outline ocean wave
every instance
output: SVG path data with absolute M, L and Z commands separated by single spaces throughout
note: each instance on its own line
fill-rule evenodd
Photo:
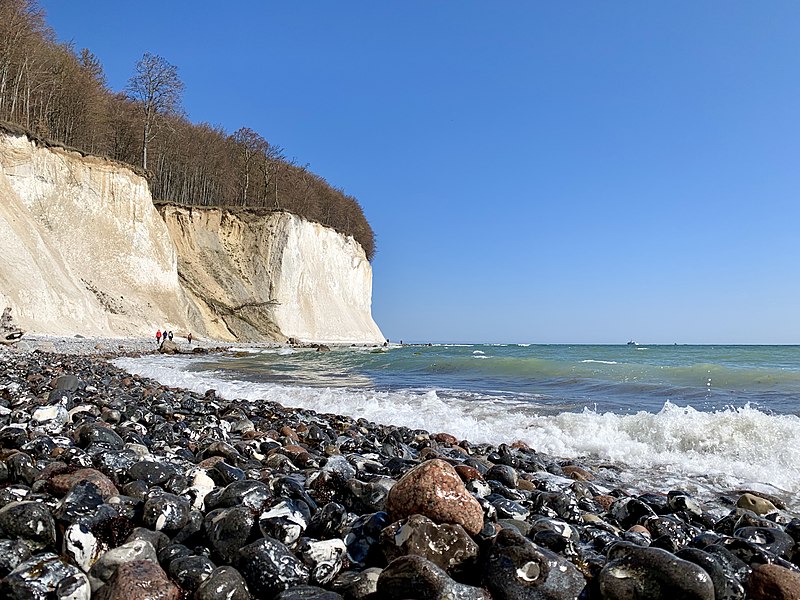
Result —
M 705 412 L 665 402 L 659 411 L 618 414 L 589 409 L 546 414 L 543 405 L 533 402 L 508 401 L 471 392 L 468 396 L 434 390 L 387 390 L 293 386 L 274 383 L 258 383 L 231 379 L 219 373 L 190 371 L 191 359 L 155 357 L 117 359 L 114 363 L 130 372 L 153 378 L 167 385 L 187 388 L 201 393 L 212 387 L 224 398 L 272 401 L 288 406 L 360 417 L 377 422 L 451 433 L 460 438 L 496 444 L 522 440 L 538 451 L 565 458 L 581 457 L 624 464 L 631 480 L 653 489 L 692 488 L 705 481 L 716 490 L 741 486 L 764 487 L 792 494 L 800 493 L 800 418 L 794 415 L 772 415 L 750 405 Z

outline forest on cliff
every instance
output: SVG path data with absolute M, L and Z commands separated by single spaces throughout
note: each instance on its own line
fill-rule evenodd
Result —
M 181 108 L 182 87 L 177 68 L 161 57 L 147 53 L 131 69 L 131 77 L 125 91 L 112 91 L 107 84 L 100 60 L 87 49 L 76 50 L 72 45 L 59 43 L 36 0 L 1 0 L 0 5 L 0 120 L 17 124 L 40 139 L 139 167 L 148 179 L 155 201 L 187 205 L 245 207 L 288 211 L 356 238 L 371 261 L 375 253 L 375 236 L 357 200 L 285 155 L 285 150 L 244 126 L 231 134 L 209 123 L 191 124 Z

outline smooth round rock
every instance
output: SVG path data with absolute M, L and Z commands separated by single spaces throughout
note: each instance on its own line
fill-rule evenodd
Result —
M 433 600 L 444 600 L 454 598 L 461 600 L 489 600 L 489 595 L 482 589 L 458 583 L 448 576 L 446 572 L 431 562 L 419 556 L 411 556 L 400 557 L 390 562 L 380 575 L 377 584 L 377 597 L 388 600 L 420 599 Z
M 186 556 L 177 558 L 170 562 L 168 569 L 168 573 L 173 580 L 179 585 L 181 589 L 189 593 L 193 593 L 209 577 L 216 567 L 212 561 L 206 556 Z
M 149 498 L 144 505 L 143 523 L 147 527 L 157 531 L 176 532 L 187 524 L 191 507 L 189 501 L 182 497 L 167 493 L 160 493 Z
M 239 571 L 232 567 L 228 566 L 223 566 L 212 571 L 208 578 L 202 582 L 195 592 L 194 596 L 194 600 L 218 600 L 223 597 L 226 600 L 250 600 L 250 594 L 246 583 Z
M 338 593 L 314 586 L 308 585 L 294 586 L 285 590 L 276 596 L 273 600 L 343 600 L 343 597 Z
M 101 600 L 178 600 L 181 596 L 180 590 L 169 578 L 157 563 L 145 560 L 134 560 L 120 565 L 109 582 L 101 590 L 99 594 Z
M 388 561 L 403 555 L 415 555 L 424 557 L 446 571 L 451 571 L 473 563 L 478 557 L 478 546 L 460 525 L 444 524 L 438 525 L 423 515 L 413 515 L 406 520 L 397 522 L 384 529 L 381 535 L 381 546 Z
M 244 506 L 238 506 L 233 508 L 213 510 L 205 516 L 203 526 L 212 549 L 222 562 L 229 564 L 233 562 L 238 555 L 239 549 L 244 546 L 249 537 L 255 522 L 252 512 Z
M 12 502 L 0 509 L 0 530 L 13 539 L 22 539 L 28 541 L 37 549 L 50 548 L 54 547 L 56 536 L 55 522 L 47 507 L 42 503 L 30 501 Z
M 244 547 L 239 551 L 237 567 L 247 583 L 248 587 L 253 594 L 271 597 L 292 586 L 308 583 L 310 574 L 308 568 L 282 543 L 271 538 L 263 538 Z
M 18 565 L 0 584 L 0 596 L 5 599 L 12 600 L 21 600 L 53 598 L 60 583 L 67 578 L 76 578 L 79 584 L 77 588 L 79 599 L 87 598 L 90 591 L 89 583 L 85 575 L 76 567 L 57 555 L 48 552 L 34 556 Z
M 480 504 L 466 489 L 460 477 L 450 464 L 440 459 L 434 459 L 425 462 L 407 472 L 390 491 L 386 503 L 386 508 L 393 522 L 417 514 L 421 514 L 438 523 L 451 523 L 460 525 L 471 535 L 477 534 L 483 527 L 483 511 Z
M 639 598 L 647 598 L 651 600 L 672 600 L 679 598 L 686 600 L 715 600 L 714 586 L 710 577 L 700 566 L 678 558 L 674 554 L 658 548 L 644 548 L 628 542 L 619 542 L 610 549 L 608 555 L 608 562 L 599 573 L 598 578 L 599 589 L 604 600 L 631 600 Z
M 121 565 L 125 564 L 132 561 L 149 561 L 157 564 L 157 555 L 155 549 L 150 542 L 143 540 L 135 540 L 121 545 L 104 553 L 92 567 L 90 573 L 93 577 L 106 582 L 110 580 Z
M 795 600 L 800 599 L 800 574 L 789 569 L 773 564 L 755 566 L 748 582 L 748 595 L 754 600 Z
M 738 499 L 736 505 L 737 507 L 749 510 L 759 515 L 766 515 L 777 511 L 777 509 L 773 503 L 768 500 L 749 493 L 743 493 Z

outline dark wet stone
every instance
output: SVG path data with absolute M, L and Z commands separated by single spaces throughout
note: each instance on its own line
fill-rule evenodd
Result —
M 23 452 L 17 452 L 8 457 L 5 462 L 9 472 L 9 477 L 11 481 L 24 483 L 30 485 L 36 480 L 40 472 L 36 467 L 32 458 L 27 454 Z
M 209 577 L 217 566 L 207 557 L 203 556 L 184 556 L 173 560 L 169 565 L 167 571 L 170 577 L 179 585 L 182 590 L 191 594 Z
M 348 522 L 348 513 L 344 506 L 334 502 L 330 502 L 315 512 L 310 521 L 306 533 L 310 537 L 318 539 L 328 539 L 336 537 L 343 537 L 345 528 Z
M 27 544 L 20 540 L 11 540 L 5 539 L 0 541 L 0 580 L 4 577 L 19 565 L 31 556 L 31 550 Z
M 258 525 L 264 536 L 276 539 L 285 544 L 291 544 L 298 540 L 306 529 L 311 517 L 309 508 L 302 500 L 286 499 L 264 511 L 259 517 Z
M 170 543 L 170 540 L 168 536 L 162 532 L 149 529 L 142 527 L 136 527 L 130 534 L 125 541 L 126 542 L 141 540 L 149 542 L 154 548 L 158 552 Z
M 143 520 L 144 525 L 157 531 L 174 532 L 179 530 L 186 525 L 189 519 L 190 505 L 187 499 L 168 493 L 160 493 L 151 497 L 145 502 Z
M 197 510 L 190 510 L 187 522 L 179 531 L 172 536 L 172 542 L 190 545 L 195 544 L 202 543 L 202 537 L 204 517 L 203 513 Z
M 324 585 L 333 580 L 345 565 L 347 550 L 342 539 L 322 540 L 318 541 L 307 538 L 301 538 L 297 543 L 294 551 L 296 556 L 301 559 L 311 572 L 309 581 L 313 584 Z
M 349 571 L 341 573 L 329 586 L 333 591 L 338 592 L 348 600 L 364 600 L 375 597 L 373 596 L 377 591 L 377 585 L 378 579 L 382 571 L 380 568 L 369 568 L 362 571 Z
M 285 590 L 276 596 L 274 600 L 343 600 L 343 597 L 338 593 L 314 586 L 308 585 L 294 586 Z
M 69 524 L 77 523 L 92 524 L 117 514 L 110 506 L 106 506 L 106 515 L 98 515 L 98 509 L 105 503 L 96 485 L 88 481 L 82 481 L 75 485 L 62 500 L 53 514 L 55 518 L 64 523 Z
M 347 493 L 343 500 L 351 511 L 357 513 L 375 512 L 384 510 L 388 494 L 395 481 L 389 478 L 381 477 L 377 477 L 367 483 L 354 478 L 346 482 L 345 487 Z
M 246 476 L 244 470 L 230 465 L 224 461 L 220 461 L 215 463 L 212 468 L 208 470 L 208 474 L 217 485 L 222 486 L 226 486 L 231 483 L 244 480 Z
M 363 515 L 354 521 L 345 537 L 345 543 L 347 547 L 348 557 L 353 562 L 363 566 L 372 566 L 382 558 L 379 545 L 381 531 L 389 524 L 388 514 L 383 511 L 368 515 Z
M 611 518 L 615 520 L 623 529 L 627 529 L 634 525 L 642 523 L 645 519 L 655 516 L 655 512 L 651 507 L 640 500 L 632 497 L 625 497 L 614 502 L 610 507 L 608 512 Z
M 251 597 L 246 583 L 239 571 L 230 566 L 219 567 L 212 571 L 208 578 L 203 581 L 195 592 L 194 600 L 218 600 L 223 597 L 226 600 L 250 600 Z
M 608 562 L 598 576 L 599 589 L 604 599 L 623 599 L 646 598 L 650 600 L 673 600 L 677 598 L 688 600 L 715 600 L 714 586 L 708 573 L 701 567 L 695 564 L 678 558 L 667 551 L 656 548 L 643 548 L 627 542 L 620 542 L 611 548 L 608 555 Z
M 180 589 L 170 581 L 166 574 L 157 563 L 145 560 L 133 560 L 120 565 L 109 582 L 96 594 L 99 600 L 178 600 L 180 596 Z
M 443 600 L 452 598 L 462 600 L 489 600 L 488 594 L 482 589 L 458 583 L 448 576 L 446 572 L 431 562 L 419 556 L 410 556 L 400 557 L 390 562 L 380 575 L 377 584 L 377 596 L 389 600 L 400 600 L 412 598 L 431 600 Z
M 512 488 L 516 488 L 519 480 L 519 476 L 516 470 L 511 466 L 499 464 L 501 465 L 493 465 L 485 474 L 483 479 L 490 480 L 495 480 L 506 486 Z
M 259 512 L 268 505 L 273 496 L 268 486 L 261 481 L 245 480 L 232 483 L 223 488 L 215 488 L 204 499 L 206 510 L 212 510 L 218 508 L 227 508 L 240 505 L 248 507 L 255 512 Z
M 576 598 L 586 585 L 585 577 L 570 563 L 556 554 L 535 544 L 514 531 L 508 530 L 501 530 L 481 558 L 482 562 L 483 581 L 495 600 L 512 600 L 528 598 L 540 599 L 559 598 Z
M 168 544 L 157 551 L 157 557 L 158 561 L 165 570 L 169 572 L 170 565 L 174 560 L 192 555 L 193 551 L 185 545 L 177 543 L 172 544 Z
M 246 544 L 251 534 L 255 521 L 253 514 L 249 509 L 243 506 L 237 506 L 232 508 L 211 510 L 205 517 L 203 526 L 211 548 L 223 563 L 232 563 L 238 554 L 239 549 Z
M 248 587 L 253 594 L 271 597 L 292 586 L 307 583 L 310 575 L 308 568 L 294 556 L 292 552 L 282 543 L 272 538 L 262 538 L 244 547 L 238 552 L 237 567 L 247 583 Z
M 754 544 L 775 555 L 790 559 L 795 542 L 793 538 L 788 534 L 776 528 L 756 527 L 744 527 L 734 531 L 734 537 L 746 540 Z
M 751 567 L 761 564 L 777 564 L 795 570 L 799 568 L 780 556 L 774 554 L 761 545 L 742 538 L 726 538 L 722 540 L 721 545 Z
M 521 521 L 525 521 L 530 514 L 530 511 L 517 502 L 505 498 L 496 494 L 493 494 L 486 498 L 495 509 L 498 519 L 513 519 Z
M 47 507 L 42 503 L 30 501 L 22 502 L 13 502 L 0 509 L 0 530 L 13 539 L 22 539 L 28 542 L 36 549 L 54 548 L 56 537 L 55 522 Z
M 738 580 L 735 573 L 719 556 L 694 548 L 684 548 L 676 554 L 678 558 L 689 561 L 703 568 L 710 577 L 714 586 L 716 600 L 741 600 L 745 598 L 745 591 L 743 586 Z
M 88 581 L 78 568 L 70 564 L 64 559 L 50 552 L 33 556 L 20 564 L 0 583 L 0 594 L 4 598 L 11 600 L 45 599 L 55 597 L 55 592 L 59 584 L 64 580 L 71 577 L 79 578 L 82 582 L 81 589 L 87 592 L 89 588 Z
M 11 425 L 0 430 L 0 447 L 11 449 L 18 449 L 28 442 L 28 432 L 24 428 Z
M 110 428 L 106 426 L 94 423 L 90 423 L 82 426 L 78 431 L 78 445 L 82 448 L 86 448 L 92 444 L 99 444 L 110 448 L 119 450 L 124 447 L 124 442 L 118 434 Z
M 129 468 L 128 473 L 130 479 L 144 481 L 149 487 L 162 485 L 177 473 L 176 468 L 171 464 L 164 462 L 157 462 L 144 460 L 134 464 Z
M 382 531 L 380 541 L 382 550 L 388 561 L 404 555 L 417 555 L 427 559 L 446 571 L 462 570 L 473 566 L 478 554 L 478 547 L 461 526 L 448 524 L 438 525 L 423 515 L 413 515 L 406 520 L 393 523 Z

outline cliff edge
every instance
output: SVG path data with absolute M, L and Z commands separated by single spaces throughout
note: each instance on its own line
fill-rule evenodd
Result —
M 384 338 L 371 316 L 371 268 L 360 246 L 351 238 L 287 213 L 232 213 L 225 209 L 163 207 L 163 218 L 153 205 L 146 180 L 124 165 L 60 148 L 43 147 L 26 135 L 0 134 L 0 308 L 11 306 L 15 322 L 25 330 L 44 334 L 116 337 L 151 336 L 158 326 L 222 340 L 255 341 L 283 341 L 290 337 L 310 342 L 379 343 Z

